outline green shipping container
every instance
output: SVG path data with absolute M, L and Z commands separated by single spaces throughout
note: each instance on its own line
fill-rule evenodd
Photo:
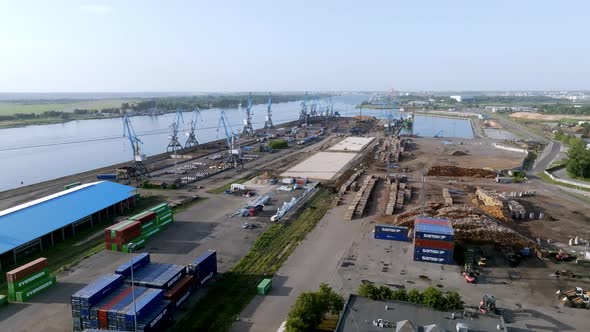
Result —
M 143 216 L 149 213 L 149 211 L 144 211 L 140 213 L 133 216 L 129 217 L 130 220 L 135 220 L 142 217 Z
M 52 286 L 56 283 L 56 276 L 48 276 L 34 285 L 33 285 L 28 288 L 21 291 L 15 292 L 16 302 L 24 302 L 41 293 Z
M 118 245 L 116 244 L 111 244 L 111 251 L 118 251 Z
M 16 299 L 15 294 L 14 292 L 10 292 L 9 290 L 7 297 L 8 295 L 8 300 L 13 301 L 17 300 Z
M 141 237 L 145 238 L 146 240 L 152 237 L 159 232 L 160 232 L 161 228 L 158 226 L 153 228 L 149 231 L 142 235 Z
M 158 223 L 162 223 L 162 222 L 174 219 L 172 214 L 171 213 L 161 217 L 157 217 L 157 219 Z
M 49 270 L 46 268 L 26 278 L 14 283 L 8 283 L 8 291 L 13 293 L 21 290 L 28 287 L 30 285 L 31 285 L 37 281 L 42 279 L 49 275 Z
M 144 247 L 148 239 L 143 237 L 144 236 L 140 236 L 132 241 L 132 243 L 136 246 L 136 250 L 141 248 Z M 120 251 L 127 253 L 129 252 L 127 248 L 127 244 L 123 244 L 125 245 L 122 245 L 122 250 Z
M 154 221 L 152 221 L 146 224 L 142 225 L 142 233 L 149 231 L 149 230 L 155 226 L 157 226 L 157 223 Z
M 8 303 L 8 299 L 6 295 L 0 295 L 0 306 L 5 305 Z
M 168 209 L 170 208 L 167 203 L 163 203 L 152 207 L 147 210 L 156 212 L 155 211 L 164 209 Z
M 257 289 L 257 294 L 260 295 L 265 295 L 270 291 L 272 283 L 271 279 L 264 279 L 258 284 Z

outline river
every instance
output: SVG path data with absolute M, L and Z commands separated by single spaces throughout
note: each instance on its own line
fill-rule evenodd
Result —
M 15 128 L 0 129 L 0 191 L 37 183 L 126 161 L 132 159 L 132 151 L 128 139 L 123 136 L 122 120 L 118 117 L 109 119 L 81 120 L 49 125 L 39 125 Z M 174 113 L 157 116 L 132 116 L 131 121 L 137 135 L 144 143 L 140 147 L 142 153 L 152 155 L 164 152 L 169 141 L 170 127 L 174 117 Z M 459 120 L 416 116 L 413 132 L 421 136 L 433 136 L 442 129 L 441 137 L 453 137 L 472 138 L 473 134 L 469 120 Z M 199 142 L 203 143 L 223 138 L 223 130 L 216 131 L 221 109 L 202 110 L 202 119 L 198 123 L 196 135 Z M 274 103 L 272 109 L 274 125 L 298 119 L 300 102 Z M 358 110 L 354 106 L 367 99 L 368 95 L 345 95 L 334 97 L 334 109 L 344 116 L 352 116 L 358 114 Z M 242 132 L 245 109 L 225 109 L 234 132 Z M 253 124 L 255 129 L 263 126 L 266 114 L 266 105 L 253 105 Z M 179 136 L 180 142 L 184 144 L 192 112 L 184 112 L 184 119 Z M 363 115 L 383 116 L 383 111 L 363 109 Z

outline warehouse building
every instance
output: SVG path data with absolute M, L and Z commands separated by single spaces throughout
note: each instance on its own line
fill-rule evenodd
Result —
M 46 248 L 75 235 L 79 232 L 92 227 L 96 224 L 106 222 L 112 218 L 135 206 L 137 194 L 136 188 L 107 181 L 101 181 L 82 185 L 1 211 L 0 212 L 0 270 L 6 265 L 22 263 L 25 257 L 42 251 Z
M 341 314 L 335 332 L 371 332 L 375 331 L 422 332 L 457 331 L 508 331 L 508 327 L 502 316 L 497 316 L 478 313 L 471 313 L 467 310 L 461 310 L 453 312 L 437 311 L 420 305 L 399 301 L 376 301 L 354 295 L 350 295 Z

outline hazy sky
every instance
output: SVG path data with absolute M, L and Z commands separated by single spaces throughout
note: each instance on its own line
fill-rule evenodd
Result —
M 219 1 L 143 1 L 125 0 L 113 1 L 7 0 L 0 3 L 0 92 L 23 92 L 214 91 L 349 90 L 435 90 L 590 89 L 590 1 L 515 1 L 485 0 L 455 1 L 369 1 L 326 0 L 302 1 Z

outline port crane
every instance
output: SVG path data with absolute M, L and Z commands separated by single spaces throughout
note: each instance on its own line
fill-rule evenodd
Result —
M 146 158 L 146 154 L 141 154 L 139 145 L 144 143 L 137 137 L 130 121 L 128 113 L 125 113 L 123 117 L 123 137 L 127 137 L 130 143 L 133 153 L 133 158 L 131 162 L 131 168 L 122 176 L 127 177 L 131 176 L 137 179 L 142 179 L 150 176 L 148 171 L 143 162 Z
M 274 127 L 272 120 L 272 113 L 271 109 L 272 103 L 272 96 L 270 92 L 269 93 L 269 94 L 267 106 L 267 111 L 266 120 L 264 125 L 264 129 L 266 130 L 271 129 L 275 128 Z
M 308 115 L 308 94 L 306 91 L 304 99 L 301 103 L 301 107 L 299 119 L 299 125 L 303 125 L 303 124 L 307 125 Z
M 174 120 L 171 126 L 170 127 L 172 130 L 172 134 L 173 135 L 169 136 L 170 141 L 167 147 L 167 152 L 173 152 L 173 154 L 176 154 L 176 151 L 182 149 L 182 145 L 180 143 L 178 139 L 179 126 L 181 122 L 183 122 L 182 108 L 178 107 L 175 114 Z
M 250 93 L 248 98 L 248 102 L 246 110 L 246 118 L 244 121 L 244 125 L 243 129 L 242 134 L 250 135 L 254 135 L 254 130 L 252 124 L 252 94 Z
M 187 140 L 185 144 L 185 148 L 194 147 L 198 146 L 198 141 L 197 141 L 195 133 L 198 120 L 199 116 L 200 117 L 202 122 L 202 117 L 198 106 L 195 106 L 195 109 L 193 110 L 192 117 L 189 128 L 189 133 L 186 133 L 187 137 L 188 136 Z
M 231 130 L 231 126 L 226 114 L 225 115 L 225 111 L 221 110 L 220 119 L 218 124 L 217 131 L 223 126 L 224 132 L 226 137 L 226 141 L 229 149 L 229 155 L 226 164 L 231 165 L 236 168 L 240 165 L 243 169 L 242 153 L 241 149 L 239 145 L 239 137 Z M 228 125 L 230 127 L 228 130 Z
M 444 134 L 444 129 L 443 131 L 442 129 L 438 131 L 434 136 L 434 138 L 438 138 L 443 137 L 440 135 Z

